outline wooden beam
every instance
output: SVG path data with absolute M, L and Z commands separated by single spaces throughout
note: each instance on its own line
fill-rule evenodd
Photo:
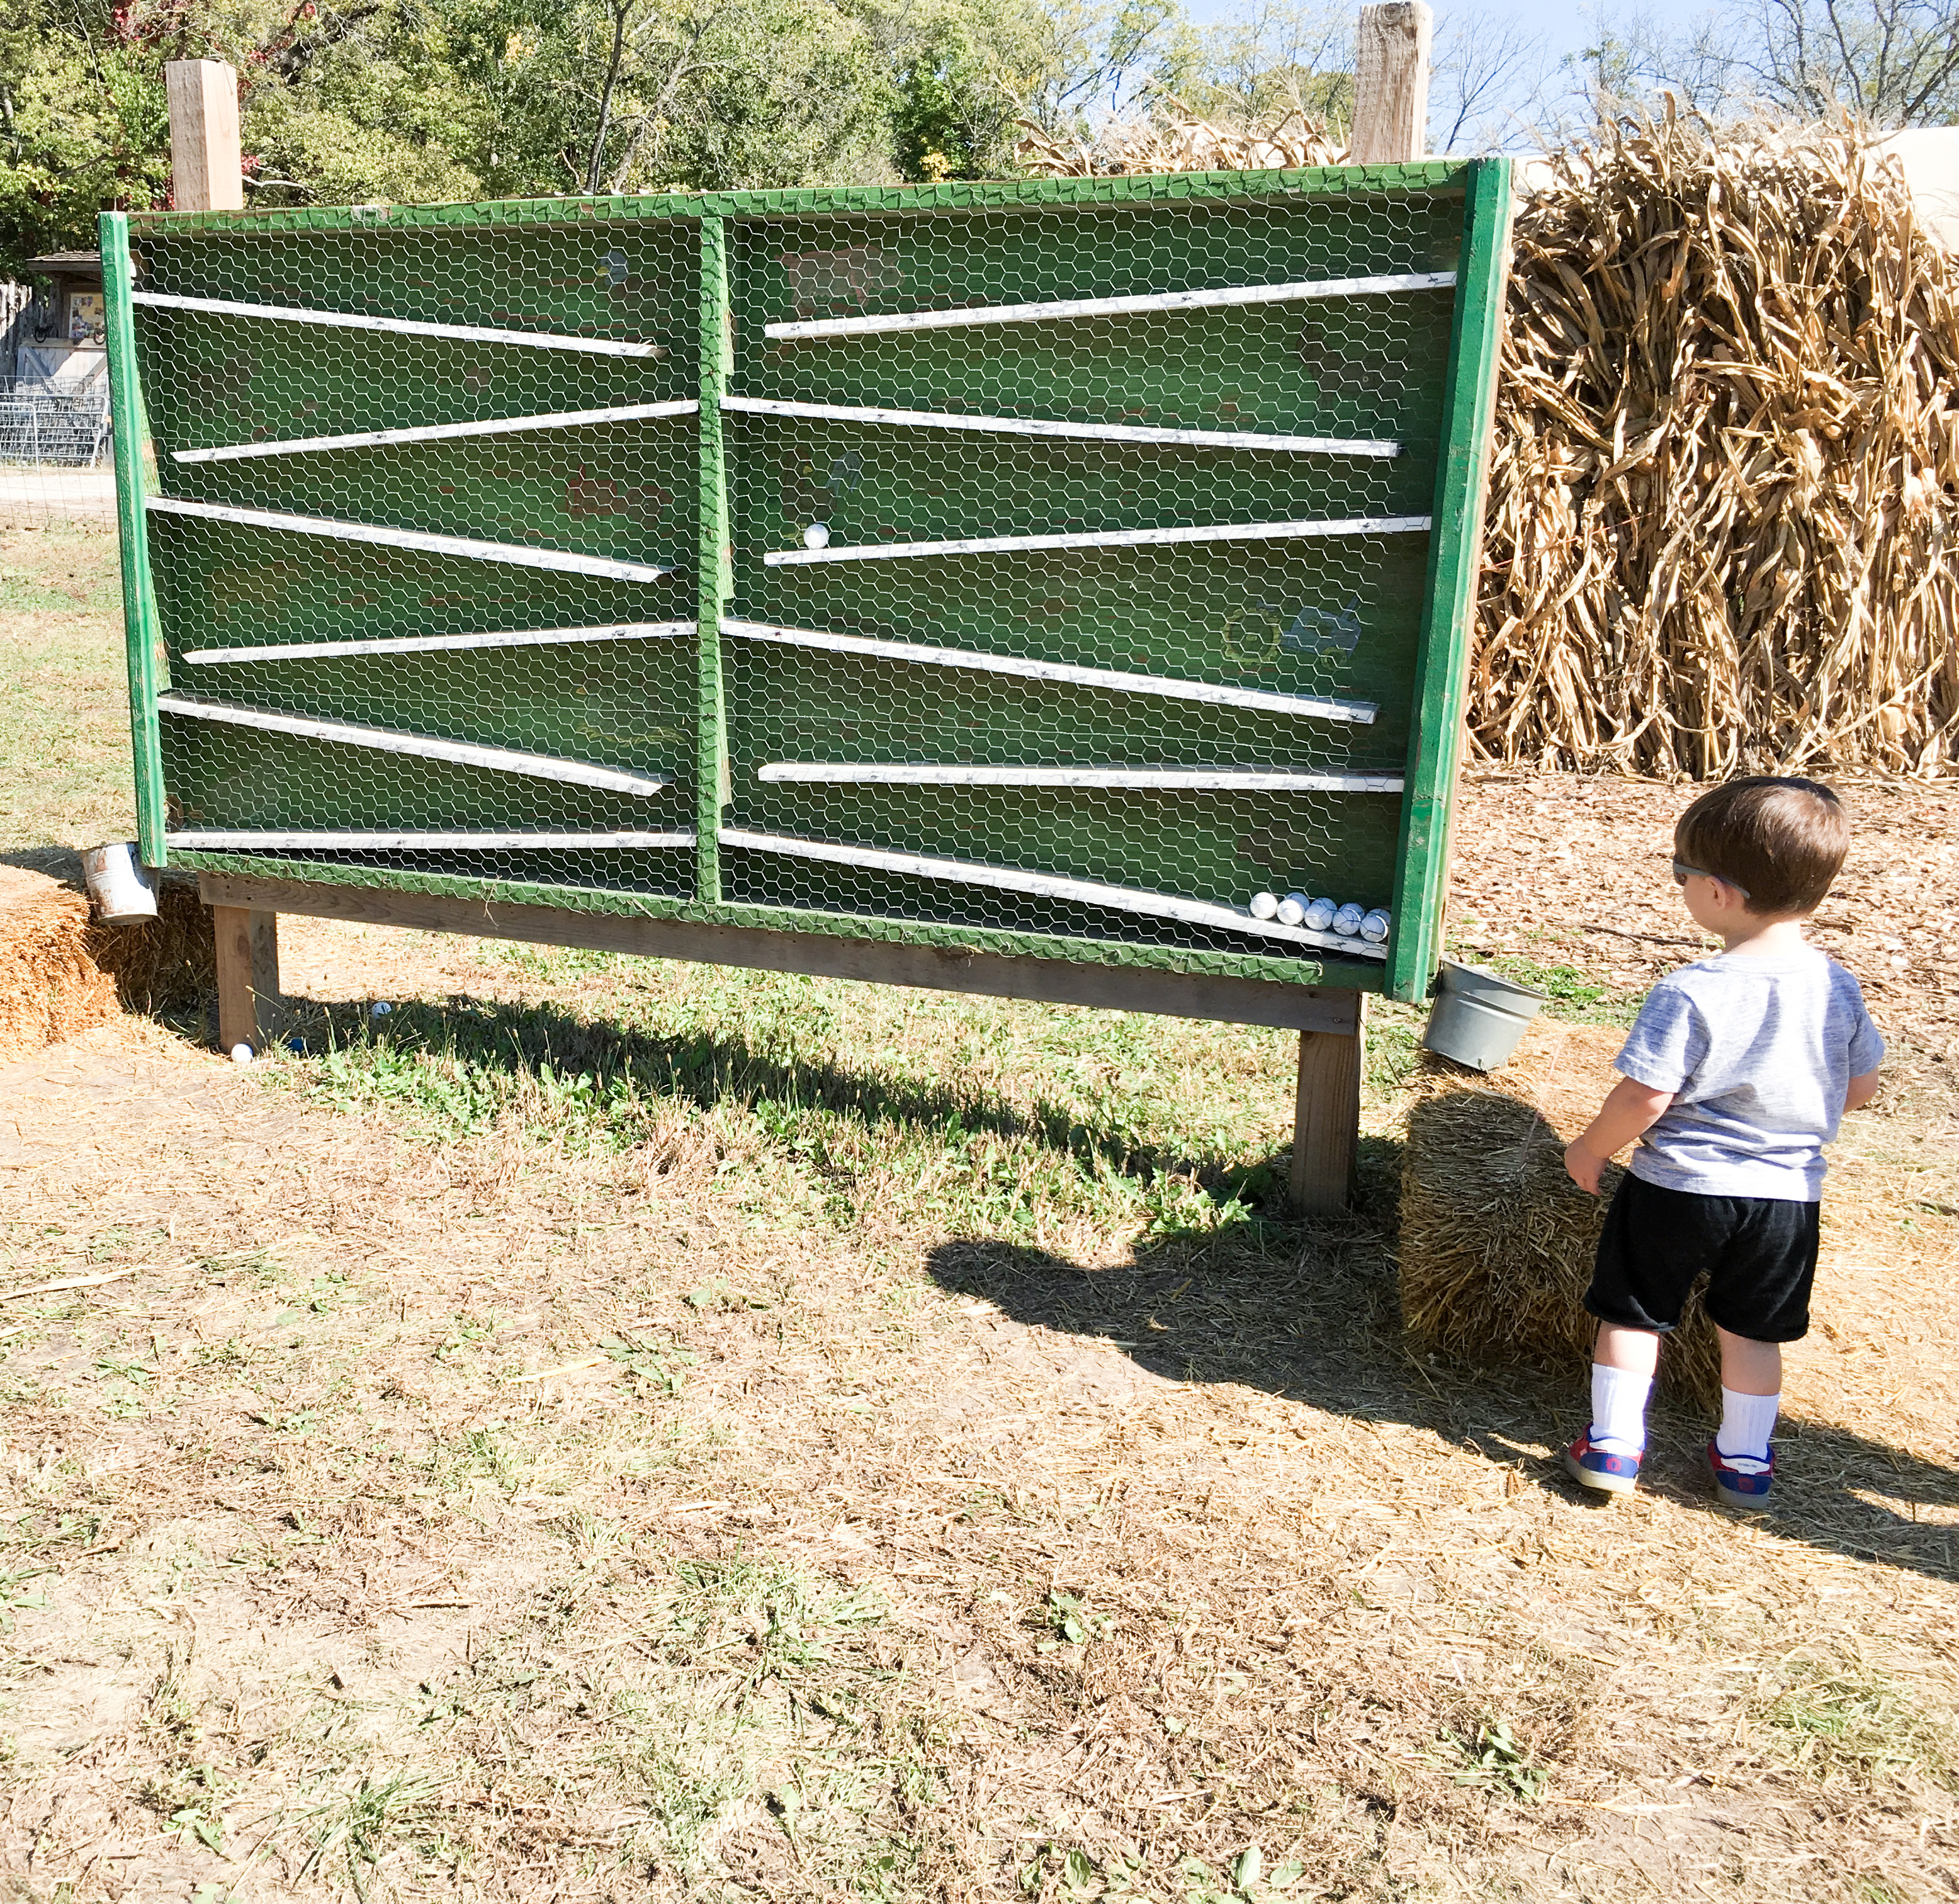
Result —
M 229 65 L 210 59 L 166 62 L 165 72 L 172 159 L 172 189 L 174 208 L 181 211 L 242 209 L 244 204 L 237 71 Z
M 811 933 L 783 932 L 666 917 L 645 917 L 205 871 L 200 873 L 201 897 L 214 907 L 290 913 L 487 938 L 882 983 L 914 987 L 1333 1033 L 1351 1044 L 1359 1019 L 1356 993 L 1342 989 L 1087 965 Z
M 227 1053 L 242 1043 L 261 1053 L 268 1041 L 280 1005 L 277 916 L 274 911 L 219 903 L 213 905 L 219 1010 L 219 1043 Z
M 1352 1197 L 1357 1151 L 1364 1032 L 1364 995 L 1349 993 L 1350 1021 L 1347 1029 L 1303 1030 L 1300 1038 L 1294 1145 L 1288 1175 L 1288 1200 L 1294 1213 L 1305 1216 L 1337 1213 L 1346 1208 Z
M 1411 163 L 1421 157 L 1424 146 L 1434 12 L 1418 0 L 1390 0 L 1390 4 L 1367 5 L 1361 8 L 1357 44 L 1354 111 L 1347 157 L 1353 165 Z

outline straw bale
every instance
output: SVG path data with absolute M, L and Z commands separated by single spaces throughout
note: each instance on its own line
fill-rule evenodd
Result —
M 114 1018 L 120 1009 L 115 979 L 97 964 L 88 949 L 90 907 L 86 896 L 44 873 L 0 866 L 0 1063 L 33 1052 Z
M 1589 1197 L 1570 1181 L 1562 1164 L 1564 1146 L 1589 1121 L 1615 1079 L 1611 1065 L 1624 1038 L 1615 1028 L 1570 1025 L 1538 1019 L 1510 1063 L 1485 1077 L 1430 1057 L 1426 1059 L 1409 1116 L 1402 1192 L 1399 1281 L 1404 1324 L 1412 1336 L 1440 1355 L 1475 1365 L 1523 1362 L 1578 1374 L 1589 1361 L 1595 1324 L 1582 1306 L 1607 1202 L 1623 1172 L 1609 1165 L 1600 1197 Z M 1661 1358 L 1661 1386 L 1681 1398 L 1719 1405 L 1719 1343 L 1696 1293 Z
M 92 926 L 89 935 L 89 952 L 99 967 L 113 977 L 122 1008 L 132 1012 L 159 1012 L 194 1006 L 214 996 L 216 989 L 215 946 L 212 912 L 201 900 L 195 875 L 166 871 L 155 876 L 158 916 L 149 923 Z
M 166 874 L 158 880 L 159 916 L 148 923 L 94 924 L 76 858 L 51 854 L 51 870 L 0 866 L 0 1063 L 33 1052 L 116 1018 L 123 1010 L 148 1011 L 195 1004 L 214 988 L 214 948 L 211 914 L 198 900 L 195 879 Z

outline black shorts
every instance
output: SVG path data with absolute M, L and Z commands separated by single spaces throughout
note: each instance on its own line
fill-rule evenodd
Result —
M 1794 1341 L 1805 1335 L 1819 1242 L 1820 1204 L 1789 1200 L 1710 1196 L 1656 1186 L 1628 1173 L 1608 1209 L 1584 1307 L 1604 1322 L 1664 1333 L 1678 1326 L 1688 1293 L 1703 1271 L 1709 1278 L 1703 1307 L 1716 1325 L 1738 1337 L 1767 1343 Z

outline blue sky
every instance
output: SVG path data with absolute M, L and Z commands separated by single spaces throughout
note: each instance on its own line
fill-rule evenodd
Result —
M 1436 10 L 1438 41 L 1458 24 L 1519 27 L 1535 56 L 1533 62 L 1549 83 L 1548 95 L 1533 103 L 1520 97 L 1491 100 L 1481 120 L 1490 136 L 1514 149 L 1534 146 L 1546 127 L 1545 113 L 1557 117 L 1558 94 L 1567 110 L 1576 103 L 1576 94 L 1564 94 L 1567 81 L 1559 70 L 1561 59 L 1597 42 L 1601 18 L 1622 37 L 1637 19 L 1671 37 L 1710 12 L 1713 0 L 1429 0 Z M 1187 12 L 1200 24 L 1252 11 L 1257 0 L 1184 0 Z M 1446 122 L 1437 122 L 1445 108 L 1439 84 L 1431 114 L 1431 137 L 1447 139 Z
M 1464 17 L 1516 20 L 1540 37 L 1547 52 L 1554 56 L 1583 46 L 1591 33 L 1595 8 L 1586 0 L 1494 0 L 1489 5 L 1449 4 L 1449 0 L 1429 0 L 1436 9 L 1439 32 L 1453 19 Z M 1625 18 L 1636 13 L 1661 25 L 1678 28 L 1710 10 L 1710 0 L 1643 0 L 1643 4 L 1615 5 L 1607 9 L 1609 17 Z M 1208 21 L 1243 10 L 1240 0 L 1186 0 L 1186 10 L 1197 21 Z

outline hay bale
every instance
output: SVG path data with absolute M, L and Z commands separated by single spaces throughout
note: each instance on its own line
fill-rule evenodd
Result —
M 122 1008 L 132 1012 L 154 1012 L 198 1006 L 215 994 L 215 949 L 213 914 L 201 900 L 195 874 L 167 870 L 155 876 L 159 914 L 150 922 L 90 926 L 88 950 L 100 968 L 113 977 Z
M 89 950 L 90 906 L 84 895 L 43 873 L 0 866 L 0 1063 L 29 1054 L 119 1016 L 120 1007 L 115 978 L 100 966 Z
M 151 1011 L 196 1004 L 215 988 L 214 945 L 211 914 L 199 901 L 194 876 L 166 873 L 158 882 L 159 916 L 150 922 L 103 926 L 93 923 L 77 855 L 49 852 L 33 867 L 0 866 L 0 1063 L 8 1062 L 113 1019 L 124 1010 Z
M 1568 1180 L 1561 1160 L 1567 1143 L 1585 1127 L 1615 1080 L 1610 1065 L 1624 1038 L 1615 1028 L 1567 1025 L 1539 1019 L 1510 1064 L 1485 1077 L 1427 1055 L 1409 1117 L 1402 1194 L 1399 1278 L 1404 1325 L 1434 1352 L 1472 1365 L 1523 1362 L 1578 1376 L 1589 1361 L 1595 1323 L 1582 1307 L 1608 1196 L 1624 1171 L 1608 1165 L 1601 1197 L 1589 1197 Z M 1695 1292 L 1661 1357 L 1661 1386 L 1681 1398 L 1719 1405 L 1719 1342 Z

